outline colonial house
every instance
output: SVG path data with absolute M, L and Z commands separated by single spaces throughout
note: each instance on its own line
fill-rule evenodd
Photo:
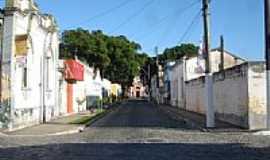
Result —
M 4 10 L 3 42 L 1 67 L 2 69 L 1 94 L 0 121 L 1 127 L 10 129 L 11 130 L 49 121 L 51 119 L 59 115 L 60 109 L 58 105 L 58 78 L 57 67 L 58 63 L 59 35 L 57 24 L 53 16 L 46 14 L 42 14 L 35 3 L 31 0 L 7 0 Z
M 99 105 L 99 101 L 106 97 L 111 95 L 111 82 L 106 79 L 102 79 L 99 70 L 89 66 L 85 63 L 77 59 L 75 60 L 60 60 L 60 66 L 62 66 L 60 70 L 59 70 L 61 74 L 60 78 L 59 97 L 60 105 L 62 109 L 61 115 L 65 115 L 83 112 L 93 107 L 97 107 Z
M 143 84 L 139 76 L 134 78 L 132 86 L 129 89 L 129 97 L 132 98 L 142 98 L 147 96 L 146 92 L 146 88 Z
M 70 59 L 68 60 L 59 60 L 59 70 L 61 74 L 59 78 L 59 98 L 58 96 L 59 101 L 59 105 L 61 109 L 61 115 L 67 115 L 76 113 L 81 112 L 86 110 L 86 87 L 85 80 L 87 79 L 86 68 L 85 64 L 77 60 Z

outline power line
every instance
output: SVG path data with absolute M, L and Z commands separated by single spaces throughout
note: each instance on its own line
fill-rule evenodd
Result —
M 165 39 L 168 35 L 170 33 L 174 30 L 171 26 L 176 26 L 176 24 L 177 20 L 174 20 L 172 24 L 168 24 L 166 29 L 164 31 L 161 37 L 157 43 L 157 46 L 159 46 Z M 195 1 L 194 3 L 190 3 L 192 4 L 186 8 L 185 9 L 181 14 L 183 14 L 186 10 L 191 8 L 192 7 L 196 4 L 200 2 L 200 0 Z M 176 14 L 177 18 L 178 17 L 180 16 Z
M 132 2 L 135 2 L 130 0 L 125 0 L 125 1 L 113 7 L 106 10 L 91 17 L 86 20 L 85 20 L 77 24 L 80 25 L 81 25 L 92 21 L 96 19 L 107 15 L 115 11 L 116 10 L 117 10 L 127 5 Z M 74 24 L 73 26 L 75 26 Z M 72 28 L 71 26 L 70 28 Z
M 194 17 L 190 24 L 182 36 L 179 42 L 177 43 L 180 44 L 184 41 L 185 38 L 192 28 L 192 27 L 197 21 L 197 20 L 200 16 L 202 12 L 201 13 L 201 9 Z
M 122 27 L 129 23 L 131 21 L 142 13 L 143 13 L 144 10 L 152 4 L 155 0 L 151 0 L 147 2 L 140 8 L 140 9 L 133 14 L 127 18 L 121 23 L 113 29 L 110 33 L 113 33 L 118 30 Z
M 150 34 L 149 32 L 146 34 L 142 34 L 138 37 L 142 37 L 143 35 L 143 39 L 147 38 L 153 34 L 153 33 L 157 31 L 158 28 L 157 27 L 158 26 L 165 22 L 169 19 L 171 15 L 175 15 L 177 14 L 181 15 L 185 13 L 186 11 L 190 9 L 197 4 L 199 4 L 200 0 L 196 0 L 196 1 L 187 6 L 188 7 L 178 9 L 177 11 L 172 14 L 169 14 L 163 17 L 155 24 L 150 27 L 152 28 L 156 27 L 156 28 L 152 30 L 151 30 Z

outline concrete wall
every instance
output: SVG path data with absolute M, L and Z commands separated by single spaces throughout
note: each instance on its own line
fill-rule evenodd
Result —
M 260 62 L 251 62 L 253 63 L 249 63 L 248 79 L 249 77 L 248 84 L 249 91 L 248 93 L 249 99 L 248 104 L 249 102 L 249 112 L 248 110 L 249 118 L 249 122 L 250 129 L 257 129 L 266 128 L 266 79 L 265 64 Z
M 237 125 L 248 128 L 248 63 L 243 65 L 235 66 L 235 67 L 228 69 L 223 72 L 218 72 L 213 75 L 214 83 L 214 105 L 216 113 L 216 117 L 221 120 Z
M 238 65 L 220 72 L 213 74 L 213 80 L 214 98 L 213 96 L 216 118 L 229 123 L 246 128 L 253 130 L 256 129 L 262 129 L 266 127 L 266 86 L 265 69 L 264 63 L 243 63 L 245 64 Z M 204 101 L 205 96 L 204 77 L 200 77 L 200 78 L 186 82 L 186 110 L 202 114 L 205 114 L 206 108 Z
M 185 67 L 185 62 L 183 61 L 178 61 L 172 69 L 172 76 L 170 92 L 171 92 L 171 105 L 184 109 L 186 105 L 185 94 L 185 71 L 184 73 Z
M 213 96 L 215 110 L 216 114 L 216 118 L 233 124 L 248 128 L 248 65 L 244 64 L 228 69 L 223 72 L 218 72 L 213 75 L 213 80 L 214 98 Z M 200 77 L 200 78 L 186 82 L 186 92 L 187 110 L 190 111 L 202 114 L 206 114 L 205 97 L 205 77 Z
M 204 83 L 205 79 L 204 77 L 199 77 L 201 78 L 196 79 L 186 82 L 186 108 L 189 112 L 190 111 L 198 113 L 205 114 L 204 95 L 205 95 L 204 93 L 205 87 Z

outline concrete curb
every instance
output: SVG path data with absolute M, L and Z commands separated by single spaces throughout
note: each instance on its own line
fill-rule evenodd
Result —
M 259 131 L 252 133 L 253 135 L 260 136 L 270 136 L 270 131 Z
M 39 135 L 11 135 L 0 132 L 0 138 L 1 136 L 4 137 L 37 137 L 54 136 L 58 136 L 74 134 L 83 132 L 86 128 L 90 126 L 94 123 L 100 119 L 104 117 L 108 114 L 114 111 L 115 109 L 113 108 L 111 109 L 109 109 L 103 113 L 102 113 L 98 115 L 94 116 L 94 118 L 90 120 L 90 121 L 83 125 L 81 125 L 77 127 L 75 128 L 77 129 L 73 129 L 65 131 L 58 132 L 54 133 Z M 120 103 L 119 107 L 121 105 Z
M 3 133 L 0 133 L 0 136 L 7 137 L 38 137 L 53 136 L 57 136 L 66 135 L 78 133 L 82 132 L 86 127 L 84 126 L 80 126 L 75 129 L 71 129 L 71 130 L 64 131 L 53 133 L 48 134 L 36 135 L 18 135 L 20 134 L 16 135 L 11 135 Z

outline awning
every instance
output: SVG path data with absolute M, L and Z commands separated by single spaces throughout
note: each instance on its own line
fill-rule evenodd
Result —
M 84 66 L 75 60 L 66 60 L 65 63 L 65 79 L 67 80 L 80 81 L 84 81 Z

